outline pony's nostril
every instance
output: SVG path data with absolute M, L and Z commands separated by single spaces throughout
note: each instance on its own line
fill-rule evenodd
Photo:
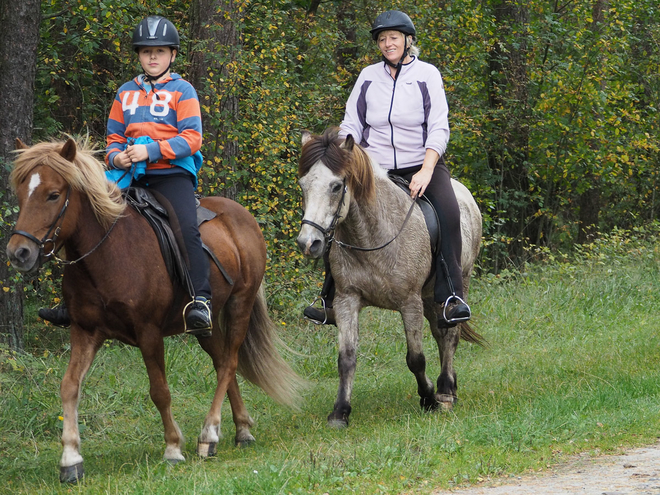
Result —
M 16 250 L 14 254 L 15 258 L 19 263 L 23 263 L 29 259 L 31 255 L 31 250 L 27 248 L 21 248 L 17 250 Z
M 318 239 L 313 241 L 310 247 L 310 251 L 312 255 L 317 256 L 321 255 L 323 250 L 324 242 Z

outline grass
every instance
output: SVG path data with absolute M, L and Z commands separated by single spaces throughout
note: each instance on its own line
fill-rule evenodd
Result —
M 543 470 L 578 452 L 604 453 L 654 442 L 658 435 L 660 391 L 660 314 L 654 310 L 660 305 L 660 256 L 653 242 L 613 238 L 581 252 L 579 260 L 536 263 L 520 272 L 477 278 L 470 289 L 478 330 L 490 341 L 487 349 L 462 343 L 456 356 L 460 402 L 452 413 L 424 413 L 419 409 L 414 380 L 405 363 L 405 342 L 398 314 L 369 308 L 361 314 L 361 339 L 350 427 L 344 430 L 328 429 L 325 421 L 334 401 L 337 385 L 335 327 L 316 327 L 300 321 L 298 307 L 279 321 L 283 339 L 298 353 L 286 357 L 312 384 L 298 413 L 279 406 L 250 383 L 242 383 L 243 397 L 255 421 L 256 446 L 242 449 L 233 446 L 234 428 L 226 401 L 222 427 L 224 434 L 216 458 L 203 461 L 194 456 L 196 437 L 212 397 L 214 379 L 210 362 L 193 338 L 177 337 L 165 341 L 174 413 L 186 437 L 187 462 L 173 467 L 161 461 L 164 445 L 161 421 L 148 396 L 148 382 L 139 351 L 110 341 L 96 359 L 86 381 L 79 411 L 86 478 L 79 486 L 61 486 L 58 480 L 61 432 L 59 382 L 68 361 L 66 333 L 28 320 L 28 355 L 0 354 L 0 468 L 5 476 L 0 493 L 262 494 L 419 493 L 473 483 L 495 476 L 512 476 L 532 470 Z M 433 339 L 427 334 L 425 342 L 429 374 L 434 380 L 440 369 Z

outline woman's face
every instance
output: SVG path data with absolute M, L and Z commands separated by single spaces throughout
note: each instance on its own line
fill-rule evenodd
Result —
M 138 54 L 141 65 L 145 73 L 150 76 L 157 76 L 167 70 L 171 62 L 173 61 L 176 54 L 176 50 L 172 50 L 170 47 L 162 46 L 149 47 L 140 47 Z
M 398 31 L 383 31 L 378 34 L 377 41 L 378 46 L 381 52 L 386 59 L 393 64 L 397 64 L 402 58 L 406 45 L 406 36 L 402 33 Z

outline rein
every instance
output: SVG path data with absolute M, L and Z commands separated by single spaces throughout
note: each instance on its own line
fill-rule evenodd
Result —
M 364 252 L 370 252 L 379 250 L 384 248 L 396 240 L 403 230 L 408 221 L 411 216 L 414 207 L 416 203 L 416 197 L 415 197 L 400 228 L 396 235 L 391 239 L 385 243 L 379 246 L 370 248 L 366 248 L 357 246 L 350 245 L 336 239 L 334 239 L 334 234 L 330 241 L 330 242 L 334 241 L 339 246 L 349 250 L 354 250 Z
M 414 197 L 406 216 L 397 234 L 390 240 L 380 246 L 368 248 L 347 244 L 335 238 L 335 232 L 337 224 L 339 220 L 340 212 L 344 204 L 347 187 L 344 180 L 344 185 L 341 200 L 334 215 L 330 225 L 325 229 L 321 226 L 309 220 L 304 219 L 301 221 L 302 225 L 306 224 L 311 226 L 322 232 L 326 241 L 328 251 L 332 242 L 345 249 L 366 252 L 376 251 L 386 247 L 397 239 L 402 232 L 411 216 L 414 207 L 416 203 L 417 196 Z

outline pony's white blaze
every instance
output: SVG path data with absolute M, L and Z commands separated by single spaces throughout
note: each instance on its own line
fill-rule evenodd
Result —
M 39 174 L 40 173 L 36 172 L 31 176 L 30 181 L 28 187 L 28 198 L 31 197 L 31 196 L 36 189 L 41 183 L 41 179 Z

